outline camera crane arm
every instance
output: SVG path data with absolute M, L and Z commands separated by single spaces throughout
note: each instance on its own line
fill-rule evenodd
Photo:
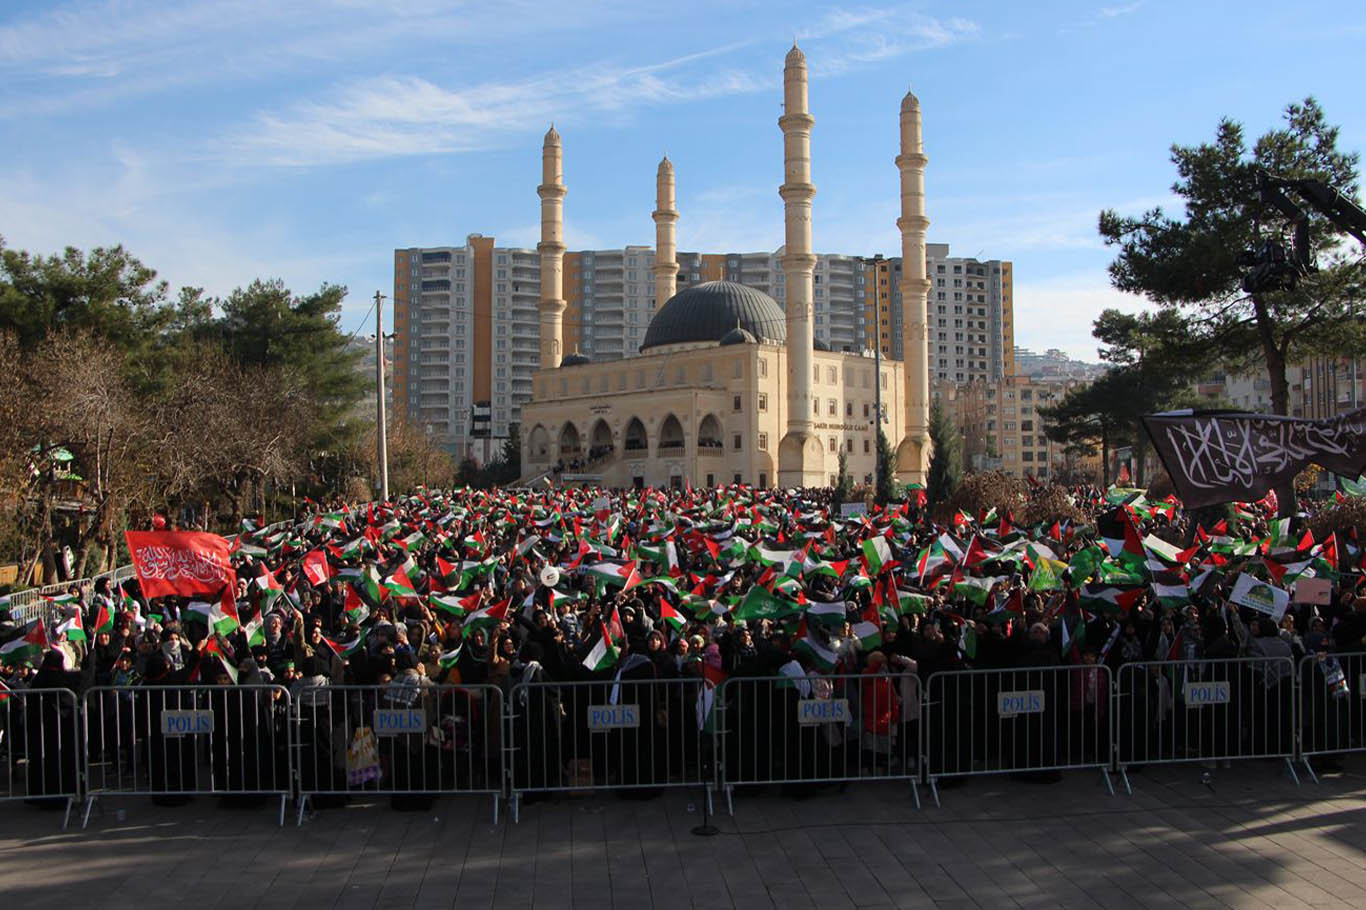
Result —
M 1257 249 L 1248 251 L 1242 258 L 1243 264 L 1252 270 L 1244 278 L 1244 289 L 1250 292 L 1269 289 L 1293 287 L 1299 277 L 1316 269 L 1308 231 L 1309 212 L 1286 193 L 1292 193 L 1338 228 L 1350 234 L 1366 247 L 1366 212 L 1343 193 L 1315 178 L 1283 178 L 1258 170 L 1257 183 L 1260 200 L 1276 209 L 1289 221 L 1294 230 L 1293 247 L 1288 256 L 1283 243 L 1268 239 Z

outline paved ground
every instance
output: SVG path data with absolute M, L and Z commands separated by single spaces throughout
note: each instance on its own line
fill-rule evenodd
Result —
M 1094 776 L 1076 773 L 1052 785 L 987 778 L 942 793 L 943 807 L 917 811 L 901 786 L 862 785 L 796 800 L 776 794 L 736 794 L 735 816 L 716 819 L 722 834 L 704 839 L 689 832 L 701 820 L 695 794 L 674 793 L 651 801 L 564 800 L 524 807 L 520 824 L 493 824 L 487 799 L 443 800 L 431 812 L 397 813 L 382 804 L 321 811 L 299 828 L 277 828 L 271 806 L 224 809 L 208 798 L 174 809 L 135 800 L 112 802 L 93 816 L 88 830 L 59 831 L 60 815 L 17 804 L 0 805 L 0 894 L 5 908 L 152 908 L 178 903 L 248 907 L 665 908 L 836 907 L 1366 907 L 1366 760 L 1339 774 L 1296 788 L 1268 761 L 1215 772 L 1212 787 L 1202 784 L 1199 766 L 1152 769 L 1133 777 L 1134 796 L 1109 796 Z

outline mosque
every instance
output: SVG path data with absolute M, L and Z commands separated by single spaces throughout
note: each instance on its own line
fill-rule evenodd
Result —
M 529 400 L 521 409 L 523 479 L 613 486 L 698 487 L 741 482 L 766 487 L 826 486 L 835 483 L 841 451 L 856 483 L 874 475 L 876 401 L 880 394 L 884 431 L 895 450 L 898 481 L 924 481 L 929 462 L 929 387 L 926 309 L 930 283 L 925 274 L 925 166 L 918 99 L 908 92 L 900 108 L 900 171 L 904 363 L 853 353 L 831 352 L 813 340 L 813 306 L 812 185 L 807 65 L 803 52 L 794 45 L 784 65 L 784 112 L 778 122 L 783 136 L 785 243 L 780 253 L 785 285 L 786 310 L 764 292 L 728 281 L 705 282 L 676 293 L 675 189 L 673 164 L 665 157 L 657 172 L 655 287 L 660 306 L 648 327 L 638 357 L 597 363 L 578 353 L 563 353 L 563 200 L 562 139 L 553 128 L 544 136 L 541 199 L 540 363 Z

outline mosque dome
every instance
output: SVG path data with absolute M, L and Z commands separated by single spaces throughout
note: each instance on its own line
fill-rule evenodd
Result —
M 590 358 L 576 350 L 563 358 L 560 365 L 561 368 L 574 366 L 585 365 L 591 363 Z
M 655 315 L 648 326 L 641 350 L 668 345 L 696 343 L 716 343 L 739 329 L 752 336 L 751 340 L 777 344 L 786 344 L 786 320 L 782 308 L 770 296 L 748 286 L 726 281 L 712 281 L 698 284 L 680 291 L 667 301 Z
M 755 344 L 757 341 L 753 334 L 737 325 L 719 340 L 719 346 L 728 346 L 742 344 Z

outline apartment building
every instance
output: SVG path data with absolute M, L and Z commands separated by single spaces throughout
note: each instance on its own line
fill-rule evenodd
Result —
M 459 457 L 469 454 L 481 460 L 497 453 L 531 395 L 531 374 L 538 366 L 539 255 L 533 250 L 497 246 L 494 238 L 471 233 L 463 246 L 394 250 L 395 415 L 423 427 Z M 996 380 L 1013 373 L 1012 263 L 950 256 L 948 244 L 928 244 L 930 377 L 938 398 L 943 387 Z M 566 251 L 563 263 L 565 352 L 579 352 L 596 362 L 636 357 L 651 318 L 663 301 L 654 300 L 653 246 L 627 246 L 619 249 Z M 878 344 L 884 357 L 901 360 L 901 259 L 818 253 L 813 280 L 813 331 L 818 346 L 836 353 L 870 352 Z M 762 291 L 786 306 L 781 248 L 771 252 L 731 253 L 678 252 L 677 290 L 706 281 L 727 279 Z
M 941 403 L 963 435 L 965 467 L 971 470 L 1001 470 L 1013 476 L 1047 480 L 1079 466 L 1063 452 L 1063 446 L 1048 439 L 1038 412 L 1040 406 L 1055 404 L 1070 389 L 1083 383 L 1074 379 L 1044 380 L 1018 375 L 991 381 L 979 381 L 946 387 Z

